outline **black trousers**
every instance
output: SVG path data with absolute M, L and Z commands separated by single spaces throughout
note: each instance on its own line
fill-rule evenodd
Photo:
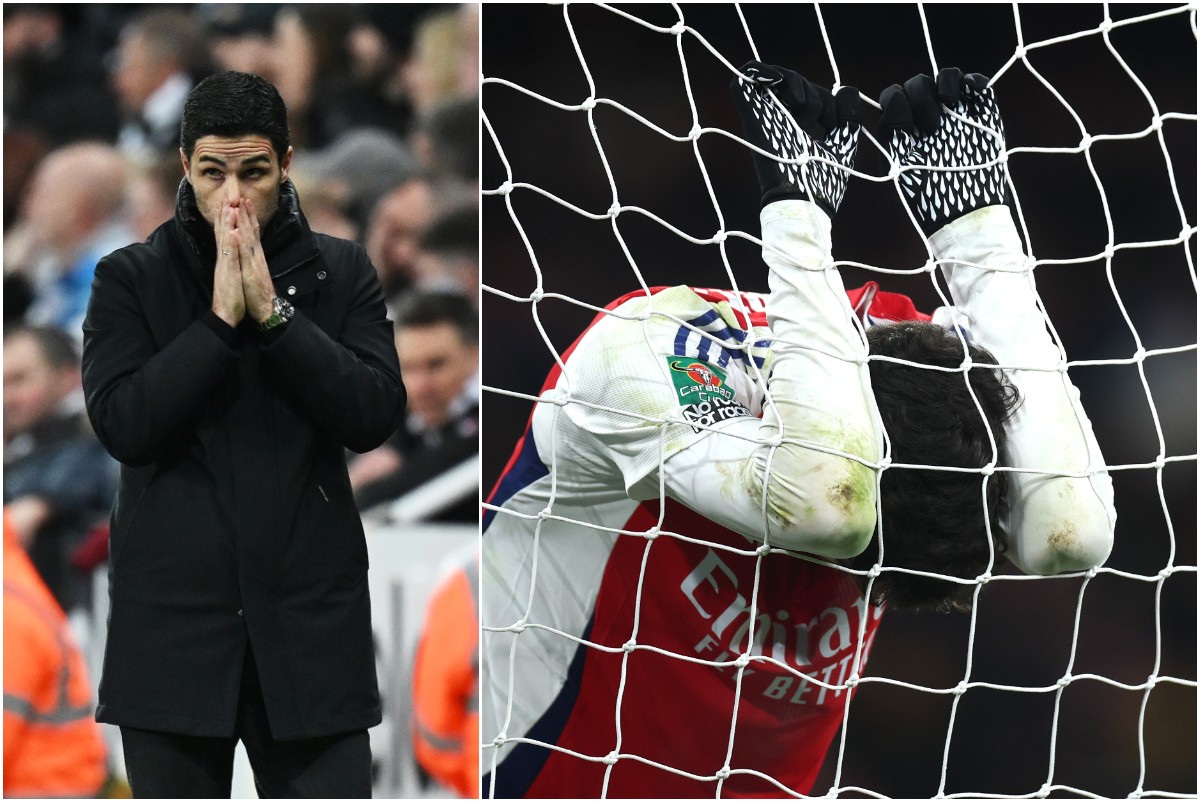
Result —
M 252 768 L 257 792 L 262 799 L 280 798 L 371 799 L 371 756 L 369 738 L 366 730 L 318 738 L 293 741 L 277 741 L 272 738 L 253 657 L 247 649 L 238 714 L 237 730 L 233 738 L 198 737 L 120 727 L 128 779 L 135 798 L 229 798 L 231 794 L 234 754 L 238 739 L 244 743 Z

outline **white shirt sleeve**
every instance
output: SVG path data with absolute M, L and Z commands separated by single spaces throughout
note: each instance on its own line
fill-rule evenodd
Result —
M 1018 470 L 1009 473 L 1009 558 L 1025 572 L 1047 575 L 1072 570 L 1084 570 L 1103 563 L 1111 550 L 1116 517 L 1112 484 L 1089 420 L 1079 401 L 1079 394 L 1068 375 L 1063 352 L 1050 336 L 1043 312 L 1038 308 L 1034 278 L 1007 206 L 993 206 L 977 210 L 945 226 L 931 237 L 931 246 L 945 276 L 957 310 L 967 316 L 972 340 L 993 354 L 1021 395 L 1021 403 L 1009 424 L 1008 454 L 1010 466 Z
M 662 352 L 663 338 L 680 328 L 678 320 L 653 313 L 670 303 L 664 292 L 620 307 L 627 320 L 611 316 L 597 324 L 572 356 L 558 390 L 570 423 L 594 437 L 601 448 L 574 455 L 582 471 L 605 455 L 619 468 L 631 498 L 657 498 L 661 492 L 716 522 L 760 542 L 832 558 L 856 555 L 867 545 L 875 527 L 877 481 L 874 467 L 882 455 L 882 434 L 877 428 L 867 374 L 866 349 L 830 253 L 830 219 L 811 202 L 789 200 L 771 204 L 762 211 L 763 250 L 771 292 L 766 311 L 774 339 L 762 419 L 744 414 L 695 422 L 678 402 Z

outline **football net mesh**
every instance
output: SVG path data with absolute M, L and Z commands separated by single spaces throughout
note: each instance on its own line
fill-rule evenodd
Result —
M 999 568 L 977 584 L 975 611 L 962 617 L 889 614 L 863 671 L 861 635 L 853 666 L 810 681 L 825 693 L 855 691 L 813 794 L 836 796 L 1194 796 L 1195 789 L 1196 60 L 1197 6 L 1032 5 L 857 7 L 853 6 L 485 6 L 483 49 L 484 207 L 483 290 L 486 483 L 490 484 L 517 439 L 545 374 L 591 317 L 626 291 L 679 283 L 763 291 L 754 174 L 726 89 L 738 66 L 751 58 L 792 68 L 829 87 L 856 86 L 864 95 L 864 126 L 853 180 L 834 228 L 834 253 L 849 288 L 864 278 L 912 296 L 925 311 L 948 302 L 918 231 L 900 202 L 884 149 L 875 137 L 879 93 L 886 85 L 950 65 L 991 75 L 1005 123 L 1014 217 L 1035 263 L 1040 301 L 1091 419 L 1114 481 L 1119 519 L 1112 558 L 1091 572 L 1043 578 Z M 628 655 L 640 647 L 636 623 L 623 650 L 580 639 L 527 614 L 483 632 L 517 635 L 537 629 L 594 649 Z M 618 688 L 612 752 L 575 757 L 608 765 L 646 757 L 621 751 L 621 731 L 637 725 L 637 710 L 623 710 Z M 503 744 L 530 740 L 506 731 L 504 710 L 500 735 L 482 744 L 481 772 L 491 772 Z M 877 236 L 846 240 L 841 221 L 871 219 Z M 679 661 L 736 667 L 740 681 L 750 652 L 717 662 L 679 653 Z M 736 766 L 728 763 L 709 774 L 715 797 Z M 529 522 L 535 538 L 554 504 Z M 733 744 L 733 724 L 710 737 Z M 637 594 L 651 582 L 643 567 Z M 794 792 L 768 777 L 783 796 Z

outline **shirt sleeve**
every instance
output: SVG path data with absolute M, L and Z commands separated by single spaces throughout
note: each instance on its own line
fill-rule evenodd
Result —
M 762 417 L 733 413 L 696 420 L 677 401 L 662 345 L 681 325 L 676 316 L 662 311 L 672 300 L 662 292 L 625 306 L 595 326 L 568 365 L 551 401 L 599 444 L 594 460 L 580 457 L 583 472 L 609 459 L 619 468 L 630 496 L 641 499 L 669 496 L 722 525 L 763 543 L 831 557 L 852 556 L 866 546 L 874 529 L 876 505 L 875 467 L 883 449 L 868 388 L 865 345 L 830 253 L 830 219 L 810 202 L 789 200 L 771 204 L 762 211 L 763 257 L 769 269 L 768 319 L 774 339 Z
M 1116 517 L 1112 484 L 1090 422 L 1066 368 L 1065 355 L 1049 334 L 1045 317 L 1038 306 L 1034 277 L 1008 208 L 995 206 L 977 210 L 947 225 L 932 236 L 931 245 L 946 278 L 957 310 L 967 317 L 973 342 L 991 351 L 1021 395 L 1021 403 L 1009 423 L 1008 462 L 1016 470 L 1009 473 L 1009 519 L 1004 523 L 1009 535 L 1009 558 L 1025 572 L 1047 575 L 1070 570 L 1084 570 L 1103 563 L 1111 550 Z

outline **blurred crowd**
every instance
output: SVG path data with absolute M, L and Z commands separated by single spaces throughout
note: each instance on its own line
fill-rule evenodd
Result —
M 4 4 L 3 105 L 4 497 L 6 532 L 29 555 L 40 579 L 71 622 L 85 621 L 91 607 L 89 575 L 106 560 L 106 524 L 119 470 L 89 431 L 80 388 L 81 331 L 96 262 L 117 248 L 142 240 L 173 215 L 182 169 L 178 145 L 181 108 L 192 87 L 209 74 L 226 70 L 255 72 L 275 84 L 288 107 L 294 156 L 291 175 L 312 230 L 360 242 L 378 271 L 393 321 L 409 403 L 408 417 L 388 443 L 370 454 L 348 456 L 353 486 L 363 511 L 386 505 L 440 473 L 476 456 L 478 417 L 478 6 L 474 4 Z M 429 519 L 475 523 L 479 508 L 472 492 L 428 512 Z M 9 769 L 9 663 L 6 659 L 5 768 Z M 77 623 L 71 639 L 86 651 L 87 626 Z

